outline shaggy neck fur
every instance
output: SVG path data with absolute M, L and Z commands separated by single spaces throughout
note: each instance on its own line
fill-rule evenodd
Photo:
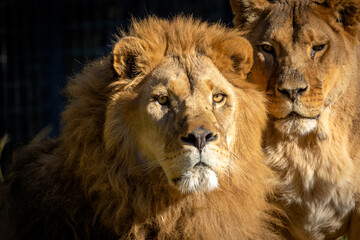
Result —
M 356 197 L 359 193 L 358 183 L 359 185 L 360 152 L 358 148 L 360 124 L 360 114 L 356 100 L 360 94 L 359 75 L 359 71 L 355 69 L 350 78 L 351 80 L 346 90 L 334 104 L 327 106 L 319 120 L 317 130 L 305 136 L 285 136 L 279 133 L 271 123 L 267 132 L 266 143 L 266 150 L 268 157 L 268 163 L 281 175 L 280 196 L 280 201 L 289 214 L 290 219 L 298 219 L 297 225 L 291 225 L 292 231 L 298 239 L 330 239 L 338 237 L 345 233 L 349 225 L 349 217 L 354 209 Z

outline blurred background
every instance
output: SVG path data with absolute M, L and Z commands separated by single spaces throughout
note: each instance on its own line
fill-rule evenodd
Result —
M 183 13 L 187 15 L 191 14 L 195 17 L 212 22 L 220 21 L 231 26 L 232 14 L 228 0 L 29 0 L 0 0 L 0 106 L 0 163 L 5 171 L 8 166 L 13 150 L 34 139 L 49 135 L 55 138 L 59 133 L 60 113 L 65 105 L 61 92 L 65 85 L 67 78 L 77 72 L 88 62 L 109 53 L 111 49 L 111 43 L 118 28 L 126 29 L 130 22 L 131 17 L 142 18 L 150 14 L 154 14 L 161 17 L 168 17 Z

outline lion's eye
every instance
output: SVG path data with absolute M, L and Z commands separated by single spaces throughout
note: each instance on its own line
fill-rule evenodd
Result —
M 316 45 L 312 47 L 311 52 L 311 58 L 315 58 L 314 57 L 316 53 L 316 52 L 320 52 L 320 51 L 324 50 L 326 45 L 324 44 L 319 44 L 321 45 Z
M 168 104 L 169 100 L 168 96 L 158 96 L 157 100 L 159 104 L 164 105 Z
M 218 93 L 220 94 L 214 94 L 213 97 L 213 101 L 216 103 L 220 103 L 224 101 L 226 97 L 226 95 L 224 94 Z
M 261 51 L 271 54 L 275 53 L 274 52 L 274 48 L 269 44 L 261 44 L 260 47 Z
M 324 49 L 325 45 L 326 44 L 322 44 L 320 45 L 316 45 L 312 47 L 312 50 L 315 51 L 320 51 Z

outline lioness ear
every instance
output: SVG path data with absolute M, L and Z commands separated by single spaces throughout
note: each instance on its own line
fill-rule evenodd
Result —
M 271 0 L 230 0 L 231 7 L 233 12 L 234 16 L 233 22 L 235 26 L 244 27 L 245 27 L 254 22 L 261 16 L 261 14 L 266 7 L 273 1 Z
M 119 40 L 115 45 L 112 53 L 113 55 L 113 67 L 116 73 L 121 77 L 125 77 L 131 79 L 135 78 L 139 73 L 139 69 L 137 66 L 137 62 L 138 58 L 144 51 L 145 46 L 142 40 L 135 37 L 124 37 Z
M 337 22 L 342 23 L 346 31 L 353 35 L 357 35 L 359 38 L 360 24 L 360 1 L 358 0 L 326 0 L 323 4 L 327 7 L 335 11 L 335 15 L 336 19 Z

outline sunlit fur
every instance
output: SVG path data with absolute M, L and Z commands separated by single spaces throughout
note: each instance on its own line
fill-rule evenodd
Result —
M 334 239 L 349 230 L 348 235 L 359 240 L 360 230 L 358 207 L 359 203 L 358 197 L 360 182 L 360 114 L 359 110 L 360 80 L 359 50 L 360 0 L 290 0 L 286 1 L 276 0 L 231 0 L 232 8 L 235 15 L 234 24 L 248 32 L 247 37 L 254 47 L 254 63 L 249 80 L 257 84 L 260 89 L 267 93 L 269 102 L 268 107 L 270 118 L 264 145 L 268 156 L 268 164 L 279 173 L 282 183 L 279 189 L 278 199 L 289 214 L 290 220 L 289 226 L 291 234 L 297 239 Z M 301 91 L 292 102 L 289 94 L 282 89 L 290 89 L 298 86 Z M 349 221 L 351 213 L 353 221 Z
M 237 30 L 230 30 L 218 24 L 211 25 L 189 18 L 177 17 L 170 21 L 151 17 L 141 21 L 133 21 L 129 31 L 117 38 L 111 55 L 85 66 L 83 71 L 71 79 L 65 91 L 68 102 L 62 116 L 62 132 L 59 139 L 27 147 L 17 158 L 10 176 L 0 195 L 2 202 L 0 239 L 11 239 L 11 231 L 17 239 L 85 239 L 280 239 L 270 229 L 278 222 L 274 217 L 278 214 L 277 208 L 265 201 L 273 190 L 273 172 L 265 165 L 261 142 L 262 133 L 266 123 L 265 97 L 245 80 L 252 64 L 252 48 Z M 180 139 L 199 125 L 218 135 L 200 151 L 190 144 L 185 143 Z M 227 94 L 224 101 L 215 104 L 213 95 L 220 93 Z M 9 205 L 7 214 L 3 207 Z M 16 220 L 7 221 L 15 216 Z

